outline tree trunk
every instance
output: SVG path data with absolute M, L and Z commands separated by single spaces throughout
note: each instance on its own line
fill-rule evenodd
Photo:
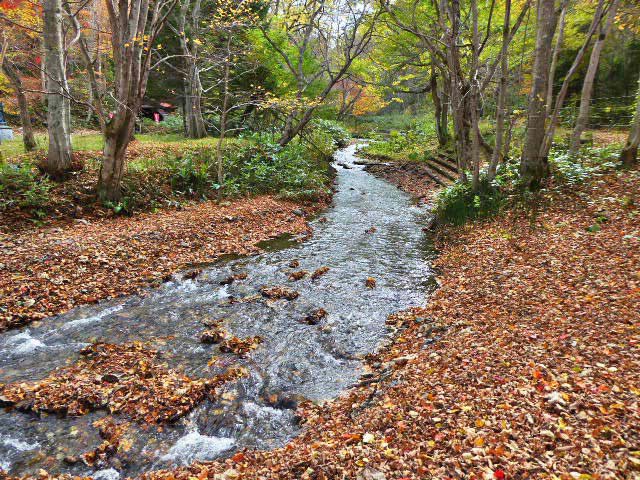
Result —
M 620 159 L 623 165 L 627 167 L 632 167 L 637 161 L 638 149 L 640 145 L 640 78 L 638 84 L 638 90 L 636 100 L 636 109 L 633 122 L 632 124 L 627 142 L 620 155 Z
M 479 88 L 477 76 L 478 72 L 480 47 L 480 42 L 478 26 L 478 13 L 477 0 L 471 0 L 472 32 L 472 45 L 471 88 L 470 98 L 472 147 L 471 156 L 473 170 L 472 187 L 474 191 L 478 192 L 480 184 L 480 142 L 478 100 L 479 102 Z
M 23 134 L 23 143 L 26 151 L 29 152 L 35 150 L 37 145 L 35 139 L 32 125 L 28 108 L 28 104 L 20 77 L 12 65 L 10 65 L 8 60 L 5 56 L 2 63 L 2 69 L 9 80 L 16 93 L 17 100 L 19 108 Z
M 443 102 L 442 92 L 437 81 L 437 74 L 434 67 L 432 68 L 431 75 L 431 94 L 434 107 L 434 114 L 436 125 L 436 130 L 438 141 L 440 146 L 445 146 L 449 140 L 449 135 L 447 121 L 447 111 L 448 106 Z
M 71 144 L 68 120 L 68 102 L 66 98 L 67 94 L 65 90 L 66 80 L 63 57 L 62 16 L 62 6 L 60 0 L 43 0 L 45 62 L 47 75 L 46 79 L 47 103 L 47 116 L 49 140 L 49 148 L 47 158 L 42 166 L 46 172 L 55 178 L 61 177 L 71 167 Z
M 610 6 L 606 21 L 601 25 L 599 35 L 595 42 L 592 50 L 588 67 L 584 80 L 581 94 L 579 114 L 576 120 L 576 124 L 572 135 L 570 147 L 570 154 L 575 155 L 580 147 L 582 134 L 587 127 L 590 113 L 590 109 L 594 83 L 598 69 L 601 53 L 607 36 L 610 31 L 616 15 L 618 4 L 618 0 L 613 0 Z
M 564 40 L 564 34 L 566 23 L 566 16 L 569 4 L 569 0 L 562 0 L 560 17 L 558 21 L 558 33 L 552 56 L 552 60 L 550 69 L 546 100 L 546 115 L 549 116 L 553 107 L 553 89 L 558 60 L 560 51 L 561 51 Z
M 120 185 L 125 171 L 125 157 L 127 147 L 132 138 L 135 118 L 132 114 L 128 116 L 121 128 L 115 128 L 113 124 L 109 124 L 104 132 L 105 142 L 103 153 L 103 161 L 100 169 L 98 181 L 98 198 L 103 201 L 119 202 L 122 196 Z
M 595 12 L 593 19 L 584 41 L 564 79 L 563 83 L 558 93 L 551 116 L 546 127 L 545 136 L 539 154 L 542 158 L 547 158 L 552 145 L 557 125 L 559 120 L 560 112 L 569 89 L 570 81 L 576 73 L 588 48 L 592 37 L 596 31 L 603 17 L 605 0 L 599 0 Z
M 82 28 L 80 22 L 77 17 L 73 12 L 68 0 L 63 0 L 68 19 L 75 31 L 81 57 L 88 74 L 89 84 L 90 84 L 88 106 L 88 113 L 86 119 L 86 123 L 90 122 L 96 112 L 101 132 L 105 133 L 106 123 L 103 105 L 103 93 L 99 84 L 99 78 L 101 78 L 101 65 L 99 43 L 99 32 L 95 31 L 95 60 L 92 59 L 91 50 L 88 39 L 81 34 Z M 64 108 L 68 108 L 68 120 L 67 124 L 70 132 L 71 130 L 71 119 L 70 104 L 68 101 Z M 93 7 L 94 24 L 99 24 L 98 15 Z
M 201 101 L 202 95 L 202 90 L 199 77 L 198 68 L 195 61 L 188 61 L 188 74 L 185 80 L 185 115 L 186 137 L 195 139 L 207 137 L 207 133 L 202 113 Z
M 506 121 L 508 127 L 505 139 L 502 159 L 504 163 L 504 161 L 510 158 L 510 154 L 513 132 L 514 126 L 517 119 L 515 115 L 510 115 L 507 110 Z
M 450 32 L 447 36 L 447 61 L 450 79 L 450 95 L 456 150 L 456 158 L 459 180 L 463 182 L 467 181 L 465 170 L 468 166 L 468 158 L 470 141 L 469 136 L 469 129 L 470 125 L 468 103 L 469 92 L 461 76 L 459 44 L 460 28 L 460 6 L 458 0 L 452 0 L 448 7 L 448 14 L 451 25 Z
M 511 0 L 505 0 L 505 8 L 502 43 L 501 62 L 501 67 L 496 117 L 495 145 L 489 166 L 488 173 L 488 180 L 492 181 L 495 177 L 502 150 L 505 123 L 506 97 L 507 92 L 508 62 L 508 50 L 509 40 L 510 20 Z
M 439 92 L 441 107 L 441 112 L 439 124 L 440 124 L 439 138 L 439 142 L 445 142 L 441 145 L 445 145 L 449 143 L 451 137 L 450 132 L 448 127 L 449 123 L 449 105 L 450 101 L 447 93 L 446 86 L 442 84 Z M 443 83 L 446 82 L 446 78 L 443 79 Z
M 315 107 L 311 107 L 305 110 L 299 122 L 294 124 L 294 117 L 292 116 L 288 117 L 286 124 L 280 139 L 279 140 L 279 145 L 283 147 L 287 145 L 292 140 L 303 130 L 311 119 L 314 111 L 315 111 Z
M 231 46 L 232 38 L 230 34 L 227 39 L 227 55 L 225 59 L 224 70 L 224 77 L 223 98 L 222 109 L 220 119 L 220 129 L 218 141 L 216 146 L 217 168 L 217 181 L 219 186 L 217 195 L 218 201 L 220 201 L 223 193 L 222 188 L 224 181 L 224 173 L 223 168 L 224 164 L 223 153 L 223 145 L 226 133 L 229 96 L 230 66 L 231 56 Z
M 536 188 L 541 180 L 548 174 L 548 162 L 546 157 L 542 157 L 540 153 L 545 136 L 545 125 L 546 117 L 545 98 L 547 91 L 550 66 L 550 59 L 548 54 L 551 49 L 556 24 L 554 0 L 538 0 L 537 15 L 537 28 L 535 54 L 535 58 L 532 75 L 532 86 L 530 91 L 526 134 L 520 168 L 523 184 L 530 188 Z
M 177 29 L 181 32 L 180 41 L 186 72 L 184 79 L 184 115 L 185 135 L 189 138 L 204 138 L 207 134 L 201 108 L 202 94 L 202 88 L 200 80 L 198 64 L 198 44 L 194 42 L 188 43 L 189 36 L 197 37 L 200 31 L 201 13 L 201 0 L 182 0 L 179 13 Z

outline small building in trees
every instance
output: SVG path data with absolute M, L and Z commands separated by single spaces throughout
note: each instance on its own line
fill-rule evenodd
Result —
M 149 101 L 142 105 L 139 116 L 142 118 L 148 118 L 156 122 L 162 122 L 172 113 L 176 110 L 176 106 L 169 102 L 161 101 L 163 102 L 153 102 Z

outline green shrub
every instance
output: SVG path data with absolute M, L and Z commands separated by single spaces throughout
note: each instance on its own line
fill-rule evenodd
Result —
M 573 186 L 588 182 L 594 176 L 617 168 L 618 164 L 616 156 L 619 151 L 620 145 L 609 145 L 604 147 L 595 147 L 587 146 L 582 148 L 580 152 L 576 157 L 572 157 L 566 147 L 562 146 L 556 146 L 551 150 L 549 158 L 551 171 L 554 177 L 563 184 Z
M 51 184 L 48 178 L 39 174 L 37 170 L 31 163 L 25 162 L 17 164 L 2 162 L 0 165 L 0 210 L 4 210 L 17 207 L 22 208 L 36 208 L 44 206 L 49 201 L 49 192 L 51 188 Z
M 226 193 L 278 193 L 288 197 L 299 195 L 311 198 L 325 192 L 329 177 L 329 161 L 323 153 L 319 153 L 316 148 L 307 144 L 302 140 L 296 139 L 283 148 L 276 142 L 276 135 L 268 133 L 259 133 L 250 136 L 251 141 L 230 153 L 225 160 L 226 171 L 224 187 Z
M 302 136 L 291 143 L 295 144 L 302 143 L 302 145 L 306 150 L 308 155 L 310 155 L 312 159 L 319 161 L 325 161 L 332 158 L 337 148 L 338 148 L 334 140 L 330 134 L 323 130 L 318 128 L 306 129 Z M 291 148 L 288 144 L 286 148 Z
M 335 121 L 322 119 L 318 119 L 313 122 L 313 126 L 316 129 L 328 134 L 337 148 L 343 148 L 347 146 L 351 140 L 351 136 L 347 129 L 343 127 L 340 123 Z
M 165 117 L 165 120 L 161 122 L 156 122 L 152 119 L 144 118 L 142 124 L 144 133 L 162 134 L 180 134 L 184 133 L 184 126 L 183 117 L 178 114 L 172 114 Z
M 125 215 L 129 216 L 133 214 L 136 202 L 133 197 L 125 196 L 119 202 L 115 202 L 109 201 L 104 202 L 104 206 L 110 209 L 117 215 Z
M 459 225 L 464 223 L 469 220 L 481 218 L 486 218 L 497 214 L 505 202 L 505 198 L 501 190 L 497 185 L 489 183 L 486 176 L 481 177 L 480 186 L 477 192 L 473 191 L 471 184 L 458 181 L 440 191 L 437 196 L 434 212 L 438 218 L 443 223 L 448 223 Z
M 173 190 L 190 197 L 197 197 L 206 198 L 211 191 L 216 190 L 220 187 L 215 181 L 215 152 L 210 148 L 204 148 L 196 150 L 188 150 L 179 156 L 169 156 L 166 160 L 166 165 L 169 170 L 171 186 Z

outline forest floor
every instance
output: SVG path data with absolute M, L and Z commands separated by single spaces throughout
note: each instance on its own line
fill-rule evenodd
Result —
M 418 202 L 428 204 L 432 203 L 435 192 L 437 192 L 439 185 L 432 180 L 425 171 L 428 171 L 427 167 L 418 162 L 405 161 L 397 162 L 373 164 L 367 166 L 366 171 L 395 185 L 402 190 L 413 196 Z
M 140 292 L 170 278 L 176 271 L 205 262 L 210 262 L 225 254 L 249 254 L 259 252 L 258 243 L 284 234 L 305 235 L 311 232 L 305 218 L 327 205 L 323 201 L 307 205 L 278 199 L 272 196 L 260 196 L 220 203 L 209 201 L 191 204 L 179 210 L 163 210 L 153 213 L 139 213 L 132 217 L 92 217 L 40 227 L 23 228 L 0 235 L 0 248 L 3 254 L 0 264 L 0 332 L 60 313 L 82 304 L 94 303 L 102 299 Z
M 640 171 L 603 175 L 573 191 L 552 190 L 544 195 L 541 207 L 533 211 L 512 211 L 500 217 L 443 231 L 438 241 L 439 286 L 427 306 L 391 316 L 388 322 L 400 330 L 391 346 L 367 359 L 369 372 L 360 385 L 334 401 L 321 405 L 304 405 L 299 409 L 306 429 L 283 449 L 239 452 L 227 460 L 193 465 L 189 468 L 147 474 L 146 478 L 287 479 L 321 479 L 354 478 L 362 480 L 446 478 L 527 479 L 640 479 Z
M 471 478 L 480 479 L 640 479 L 640 170 L 607 173 L 571 190 L 557 187 L 546 192 L 534 208 L 513 210 L 491 220 L 443 229 L 437 237 L 439 286 L 426 306 L 390 316 L 388 323 L 399 331 L 392 344 L 366 359 L 366 373 L 360 384 L 334 401 L 320 405 L 300 404 L 303 432 L 283 448 L 270 451 L 240 451 L 228 459 L 146 474 L 145 479 L 326 479 L 349 478 L 364 480 Z M 152 229 L 145 214 L 132 218 L 118 218 L 41 233 L 42 251 L 24 236 L 11 239 L 12 265 L 3 267 L 1 282 L 16 271 L 13 281 L 23 282 L 25 308 L 45 305 L 35 293 L 55 298 L 52 308 L 68 309 L 63 294 L 80 296 L 90 287 L 94 296 L 140 289 L 139 278 L 152 278 L 157 283 L 177 267 L 229 251 L 251 252 L 256 242 L 282 232 L 307 233 L 308 227 L 294 205 L 265 196 L 213 210 L 202 204 L 166 215 Z M 188 380 L 159 369 L 157 378 L 190 384 Z M 48 314 L 37 307 L 26 313 Z M 47 292 L 63 292 L 61 299 Z
M 87 134 L 74 136 L 74 141 L 78 148 L 73 155 L 73 170 L 63 182 L 48 182 L 49 188 L 46 197 L 42 198 L 39 205 L 30 207 L 14 206 L 7 208 L 0 208 L 0 234 L 11 234 L 24 230 L 33 230 L 34 226 L 64 226 L 80 219 L 91 221 L 115 215 L 114 209 L 101 204 L 96 198 L 95 189 L 100 165 L 101 153 L 99 143 L 102 137 Z M 179 141 L 171 136 L 157 136 L 138 136 L 137 140 L 131 143 L 127 152 L 127 174 L 124 181 L 124 199 L 130 203 L 130 213 L 163 209 L 197 203 L 199 199 L 189 197 L 174 191 L 166 163 L 167 156 L 176 156 L 202 148 L 210 147 L 215 139 L 185 140 Z M 46 155 L 44 151 L 40 150 L 29 154 L 17 154 L 9 158 L 9 162 L 17 163 L 28 158 L 35 165 Z M 232 139 L 230 148 L 237 144 L 237 140 Z

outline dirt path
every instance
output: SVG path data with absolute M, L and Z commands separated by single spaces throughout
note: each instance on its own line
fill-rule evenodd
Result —
M 225 254 L 246 254 L 258 251 L 257 243 L 284 234 L 304 234 L 310 231 L 304 216 L 323 207 L 322 203 L 305 207 L 268 196 L 238 200 L 224 206 L 209 202 L 191 205 L 182 210 L 140 214 L 130 218 L 120 217 L 72 223 L 61 227 L 33 229 L 0 235 L 0 331 L 19 326 L 66 311 L 78 305 L 97 302 L 102 299 L 133 293 L 151 285 L 158 284 L 178 270 L 192 264 L 211 261 Z

